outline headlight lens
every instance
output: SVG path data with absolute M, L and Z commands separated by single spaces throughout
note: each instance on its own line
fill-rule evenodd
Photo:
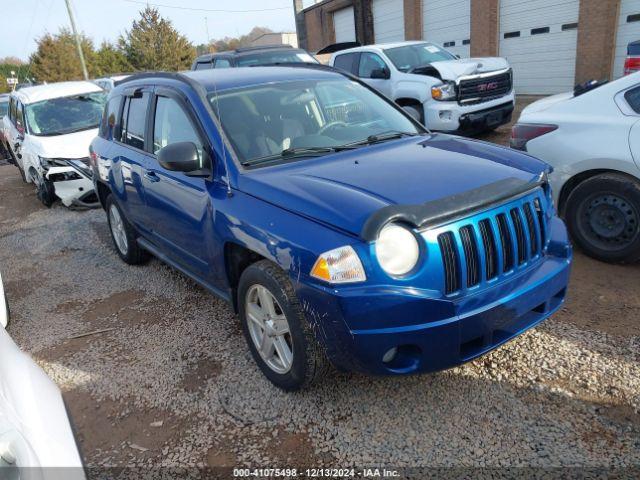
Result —
M 420 253 L 420 248 L 417 239 L 409 229 L 397 224 L 390 223 L 383 228 L 380 233 L 375 245 L 375 250 L 378 261 L 383 269 L 390 275 L 398 276 L 403 275 L 411 271 L 416 265 L 419 259 Z
M 360 259 L 354 249 L 350 246 L 344 246 L 321 254 L 315 263 L 311 271 L 311 276 L 318 279 L 334 284 L 343 283 L 361 282 L 366 280 L 366 275 Z
M 455 84 L 452 82 L 444 82 L 444 83 L 436 85 L 431 88 L 431 94 L 433 99 L 441 101 L 456 99 Z

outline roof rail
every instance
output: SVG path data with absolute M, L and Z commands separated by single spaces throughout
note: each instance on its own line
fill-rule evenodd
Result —
M 284 48 L 289 49 L 293 49 L 294 47 L 288 44 L 274 44 L 270 45 L 252 46 L 245 47 L 241 47 L 234 50 L 237 53 L 241 53 L 259 50 L 281 49 Z

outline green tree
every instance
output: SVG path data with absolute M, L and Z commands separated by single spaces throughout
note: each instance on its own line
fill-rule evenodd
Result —
M 37 50 L 30 56 L 31 74 L 40 81 L 53 82 L 82 79 L 83 77 L 80 60 L 78 56 L 74 38 L 71 32 L 65 28 L 61 28 L 58 34 L 46 34 L 37 40 Z M 92 40 L 81 34 L 81 45 L 90 76 L 95 76 L 95 53 Z
M 175 29 L 170 21 L 163 18 L 157 9 L 148 6 L 140 12 L 141 18 L 132 24 L 132 28 L 119 38 L 118 45 L 129 63 L 135 70 L 159 70 L 174 71 L 188 69 L 195 57 L 195 47 L 182 35 Z
M 124 53 L 111 43 L 104 41 L 95 54 L 93 67 L 99 76 L 106 76 L 121 73 L 129 72 L 133 70 Z

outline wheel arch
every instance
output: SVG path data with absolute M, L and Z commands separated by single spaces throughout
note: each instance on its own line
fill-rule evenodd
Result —
M 111 192 L 110 188 L 104 182 L 98 181 L 95 189 L 101 206 L 106 212 L 106 200 L 108 196 Z
M 231 298 L 234 310 L 237 314 L 238 310 L 237 291 L 241 275 L 249 266 L 265 258 L 264 256 L 239 243 L 229 241 L 224 246 L 224 254 L 225 270 L 229 287 L 232 293 Z
M 631 181 L 639 182 L 638 178 L 624 171 L 615 169 L 590 169 L 577 173 L 566 181 L 561 188 L 558 198 L 558 212 L 564 217 L 566 204 L 567 200 L 576 187 L 585 181 L 596 176 L 607 173 L 613 173 L 628 177 Z

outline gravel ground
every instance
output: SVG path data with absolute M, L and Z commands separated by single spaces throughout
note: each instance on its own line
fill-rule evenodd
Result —
M 9 332 L 24 351 L 29 352 L 61 388 L 77 429 L 80 446 L 88 466 L 257 467 L 377 465 L 426 466 L 640 467 L 640 288 L 640 266 L 609 266 L 576 254 L 568 303 L 555 317 L 492 353 L 459 368 L 436 374 L 398 378 L 375 378 L 339 373 L 314 389 L 296 394 L 283 394 L 268 383 L 251 360 L 238 321 L 229 307 L 156 259 L 141 267 L 127 266 L 113 252 L 103 210 L 74 212 L 57 205 L 48 211 L 39 204 L 31 187 L 23 184 L 14 166 L 0 166 L 0 265 L 13 315 Z M 502 127 L 490 139 L 503 142 L 509 128 Z M 103 329 L 111 330 L 78 338 L 70 337 Z

